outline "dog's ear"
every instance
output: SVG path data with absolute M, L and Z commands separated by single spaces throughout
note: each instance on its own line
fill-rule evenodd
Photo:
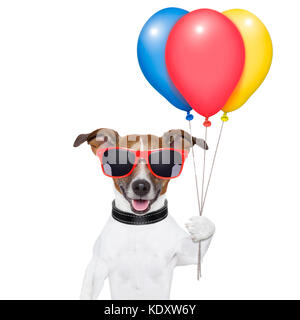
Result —
M 164 145 L 170 147 L 170 148 L 181 149 L 185 149 L 189 150 L 190 149 L 192 145 L 197 145 L 206 150 L 208 150 L 208 146 L 204 139 L 200 139 L 202 138 L 191 137 L 191 135 L 183 130 L 179 129 L 172 129 L 174 130 L 170 130 L 164 134 L 162 138 L 163 142 Z
M 97 150 L 101 145 L 101 147 L 105 147 L 118 146 L 119 136 L 118 132 L 114 131 L 115 130 L 105 128 L 101 128 L 94 131 L 88 134 L 80 134 L 76 139 L 73 145 L 75 147 L 79 147 L 82 143 L 87 142 L 91 147 L 92 151 L 93 151 L 95 155 Z
M 77 147 L 81 145 L 83 143 L 87 141 L 89 134 L 80 134 L 76 139 L 74 142 L 73 147 Z
M 193 143 L 194 146 L 195 144 L 206 150 L 210 149 L 209 148 L 205 140 L 200 138 L 192 137 Z

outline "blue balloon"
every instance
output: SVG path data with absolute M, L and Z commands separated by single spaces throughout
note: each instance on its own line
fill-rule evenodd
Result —
M 165 48 L 169 34 L 178 20 L 188 13 L 188 11 L 178 8 L 165 8 L 167 9 L 160 10 L 149 19 L 144 26 L 139 36 L 137 50 L 138 59 L 140 67 L 145 77 L 152 86 L 172 104 L 179 109 L 189 112 L 192 109 L 176 88 L 170 78 L 167 69 L 165 59 Z

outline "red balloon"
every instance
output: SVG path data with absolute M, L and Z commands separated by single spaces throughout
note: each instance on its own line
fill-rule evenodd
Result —
M 193 109 L 204 117 L 209 117 L 215 114 L 223 108 L 237 84 L 241 76 L 243 70 L 245 59 L 245 51 L 243 39 L 239 31 L 232 21 L 222 14 L 216 11 L 208 9 L 200 9 L 187 14 L 178 21 L 171 31 L 167 42 L 165 54 L 167 69 L 173 83 Z

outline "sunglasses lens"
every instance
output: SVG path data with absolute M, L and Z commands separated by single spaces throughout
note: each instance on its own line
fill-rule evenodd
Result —
M 149 157 L 149 163 L 151 167 L 151 168 L 156 175 L 163 178 L 171 178 L 176 177 L 180 174 L 183 162 L 182 155 L 180 152 L 173 150 L 158 150 L 160 151 L 155 151 L 150 154 Z
M 112 177 L 121 177 L 127 175 L 132 170 L 135 160 L 135 154 L 132 152 L 128 150 L 118 149 L 108 149 L 106 150 L 105 150 L 102 156 L 102 164 L 104 172 L 108 175 Z

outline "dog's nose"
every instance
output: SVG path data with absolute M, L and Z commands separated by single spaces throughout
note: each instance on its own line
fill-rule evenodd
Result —
M 141 180 L 137 180 L 132 183 L 132 188 L 135 194 L 139 196 L 143 196 L 149 193 L 151 186 L 149 182 L 143 179 L 144 180 L 139 179 Z

